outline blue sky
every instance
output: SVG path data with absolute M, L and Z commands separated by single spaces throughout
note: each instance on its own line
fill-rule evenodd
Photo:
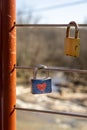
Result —
M 57 24 L 64 23 L 68 23 L 73 20 L 74 21 L 78 22 L 79 23 L 85 23 L 83 22 L 87 21 L 87 0 L 72 0 L 74 1 L 66 0 L 59 0 L 61 1 L 55 0 L 16 0 L 17 6 L 17 11 L 18 11 L 22 10 L 20 11 L 24 12 L 23 15 L 28 15 L 29 13 L 29 11 L 31 11 L 34 18 L 35 17 L 40 18 L 39 23 L 55 24 L 59 23 Z

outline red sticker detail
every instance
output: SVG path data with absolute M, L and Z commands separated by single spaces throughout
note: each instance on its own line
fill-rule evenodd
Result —
M 41 84 L 37 84 L 37 88 L 42 92 L 44 92 L 45 89 L 47 85 L 48 84 L 45 83 Z

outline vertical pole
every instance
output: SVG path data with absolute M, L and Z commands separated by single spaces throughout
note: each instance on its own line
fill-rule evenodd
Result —
M 2 39 L 1 41 L 2 35 L 1 37 L 2 32 L 1 34 L 2 28 L 1 30 L 2 26 L 1 24 L 2 14 L 2 0 L 0 0 L 0 130 L 4 130 L 2 128 L 2 48 L 1 43 Z
M 14 24 L 16 17 L 16 0 L 2 0 L 2 57 L 3 55 L 2 64 L 2 70 L 3 74 L 1 75 L 3 75 L 2 79 L 3 91 L 3 130 L 16 130 L 16 113 L 14 109 L 14 105 L 16 104 L 16 71 L 13 69 L 15 64 L 16 64 L 16 30 L 14 26 Z

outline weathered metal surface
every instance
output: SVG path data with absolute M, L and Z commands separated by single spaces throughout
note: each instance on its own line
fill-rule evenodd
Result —
M 68 25 L 66 24 L 18 24 L 14 23 L 16 27 L 54 27 L 52 28 L 57 27 L 66 27 Z M 87 27 L 87 24 L 77 24 L 81 27 Z
M 44 68 L 44 70 L 57 71 L 70 72 L 74 73 L 72 72 L 80 73 L 87 73 L 87 72 L 86 68 L 85 70 L 81 69 L 74 69 L 63 67 L 58 67 L 52 66 L 54 67 L 51 66 L 46 67 L 48 68 Z M 15 66 L 14 69 L 32 69 L 32 70 L 36 67 L 26 66 Z
M 1 41 L 2 38 L 1 33 L 2 35 L 1 31 L 2 31 L 1 27 L 2 28 L 1 24 L 2 14 L 2 0 L 0 0 L 0 126 L 0 130 L 4 130 L 2 128 L 2 48 L 1 43 L 2 39 Z
M 82 118 L 86 118 L 87 120 L 87 114 L 74 113 L 70 112 L 64 112 L 56 111 L 52 111 L 40 110 L 32 109 L 24 108 L 20 108 L 15 106 L 16 111 L 17 110 L 24 111 L 28 111 L 41 113 L 54 114 L 58 115 L 62 115 L 74 117 Z
M 2 3 L 2 54 L 3 58 L 2 63 L 2 72 L 3 72 L 2 74 L 3 78 L 2 82 L 3 88 L 3 130 L 15 130 L 16 128 L 16 113 L 14 109 L 14 105 L 16 104 L 16 73 L 15 69 L 13 72 L 12 70 L 14 66 L 15 63 L 16 65 L 16 30 L 14 26 L 15 19 L 16 15 L 16 0 L 3 0 Z

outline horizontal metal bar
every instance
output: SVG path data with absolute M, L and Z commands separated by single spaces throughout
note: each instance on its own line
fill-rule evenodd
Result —
M 68 72 L 72 72 L 83 73 L 87 73 L 87 70 L 73 69 L 61 67 L 53 67 L 49 66 L 46 68 L 43 69 L 45 70 L 58 71 Z M 36 67 L 32 67 L 20 66 L 15 66 L 15 69 L 34 69 Z
M 15 24 L 16 27 L 65 27 L 69 24 Z M 87 24 L 78 24 L 80 28 L 81 27 L 87 27 Z
M 37 110 L 33 109 L 23 108 L 15 107 L 16 110 L 27 111 L 36 112 L 41 113 L 54 114 L 62 115 L 66 116 L 70 116 L 82 118 L 87 118 L 87 115 L 85 114 L 81 114 L 68 112 L 59 112 L 51 111 Z
M 48 70 L 55 71 L 59 71 L 70 72 L 74 72 L 83 73 L 87 73 L 87 70 L 74 69 L 67 68 L 61 67 L 52 67 L 48 66 L 50 67 L 46 68 Z

